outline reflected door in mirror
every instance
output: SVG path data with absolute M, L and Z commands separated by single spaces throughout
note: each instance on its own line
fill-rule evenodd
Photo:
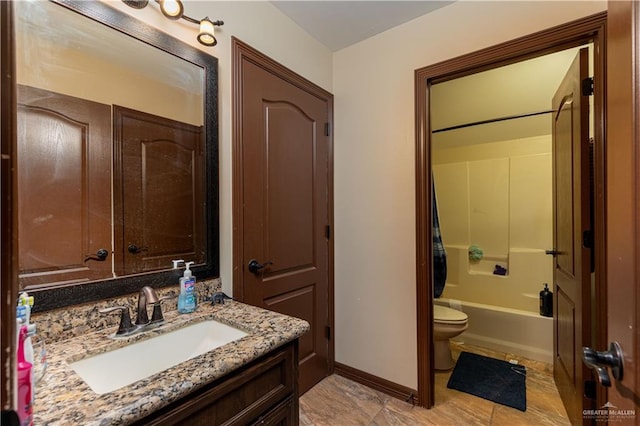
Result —
M 19 139 L 17 160 L 18 184 L 19 273 L 21 286 L 51 283 L 78 282 L 112 277 L 111 246 L 111 106 L 52 92 L 20 85 L 18 89 L 17 130 Z M 104 249 L 102 257 L 95 254 Z
M 2 44 L 15 43 L 15 59 L 6 64 L 15 71 L 15 84 L 43 90 L 27 99 L 22 88 L 20 97 L 2 97 L 3 110 L 21 122 L 16 132 L 15 167 L 15 196 L 10 218 L 16 223 L 14 237 L 20 289 L 34 294 L 38 311 L 136 292 L 143 284 L 158 287 L 176 284 L 171 260 L 178 258 L 196 262 L 194 272 L 200 279 L 219 276 L 217 65 L 216 58 L 100 1 L 62 0 L 12 2 L 13 13 L 8 16 L 13 32 Z M 115 146 L 114 104 L 168 119 L 165 128 L 178 129 L 196 142 L 175 141 L 175 136 L 140 135 L 139 153 L 124 153 Z M 125 166 L 122 155 L 140 155 Z M 136 183 L 124 181 L 129 173 L 137 178 Z M 55 99 L 73 99 L 71 106 Z M 177 171 L 181 164 L 188 168 L 183 172 Z
M 205 168 L 204 145 L 201 127 L 114 105 L 115 177 L 115 231 L 116 275 L 123 275 L 170 267 L 172 259 L 182 259 L 200 264 L 205 261 L 205 227 L 204 172 Z

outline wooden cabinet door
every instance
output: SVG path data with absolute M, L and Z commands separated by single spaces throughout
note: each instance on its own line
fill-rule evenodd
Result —
M 115 227 L 115 262 L 117 275 L 128 274 L 172 267 L 172 259 L 182 259 L 200 264 L 205 260 L 205 221 L 206 215 L 204 179 L 205 163 L 202 127 L 187 124 L 114 105 L 115 178 L 114 183 Z
M 18 86 L 17 131 L 18 146 L 17 161 L 17 205 L 19 252 L 19 278 L 22 288 L 43 283 L 65 283 L 108 278 L 112 276 L 111 251 L 111 133 L 110 128 L 111 106 L 26 86 Z M 108 255 L 101 261 L 95 254 L 104 249 Z

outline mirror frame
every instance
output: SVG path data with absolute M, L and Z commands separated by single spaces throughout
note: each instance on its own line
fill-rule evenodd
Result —
M 48 0 L 53 3 L 66 8 L 96 22 L 96 25 L 105 25 L 112 29 L 202 68 L 204 72 L 204 115 L 206 179 L 205 209 L 207 213 L 205 246 L 207 255 L 205 264 L 192 269 L 198 279 L 210 279 L 219 277 L 219 200 L 218 161 L 218 59 L 125 13 L 99 2 L 90 2 L 79 0 Z M 143 273 L 82 283 L 76 283 L 48 288 L 32 287 L 24 290 L 35 298 L 33 313 L 135 293 L 143 286 L 147 285 L 156 288 L 177 285 L 183 269 L 161 271 Z M 11 106 L 15 123 L 16 111 L 15 100 Z M 16 137 L 14 148 L 18 143 Z M 12 58 L 14 66 L 16 58 Z

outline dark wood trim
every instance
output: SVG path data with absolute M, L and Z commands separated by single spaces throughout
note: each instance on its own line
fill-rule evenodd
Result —
M 432 309 L 433 297 L 432 270 L 431 183 L 431 124 L 429 118 L 430 86 L 435 83 L 445 81 L 573 47 L 589 42 L 595 42 L 595 75 L 596 79 L 595 124 L 596 153 L 601 155 L 595 160 L 598 167 L 604 168 L 605 139 L 604 135 L 605 119 L 604 103 L 605 91 L 605 40 L 607 13 L 603 12 L 465 55 L 415 70 L 415 103 L 416 231 L 416 273 L 418 376 L 418 405 L 429 408 L 435 404 L 433 365 L 433 314 Z M 596 238 L 604 239 L 604 196 L 596 197 Z M 600 299 L 604 287 L 604 270 L 596 273 L 596 300 Z M 606 307 L 599 303 L 598 320 L 601 327 L 606 323 Z M 604 186 L 604 174 L 601 168 L 596 174 L 597 184 L 601 191 Z M 596 255 L 598 266 L 603 267 L 601 258 L 605 254 L 601 252 Z
M 429 116 L 429 101 L 428 80 L 429 74 L 422 70 L 415 70 L 415 105 L 416 145 L 415 149 L 416 187 L 416 293 L 417 341 L 418 405 L 429 408 L 435 404 L 435 392 L 433 334 L 433 280 L 432 213 L 431 196 L 432 178 L 430 149 L 431 141 L 431 130 Z
M 403 401 L 411 403 L 415 405 L 417 402 L 417 391 L 408 387 L 401 385 L 379 377 L 354 368 L 337 362 L 335 364 L 335 374 L 339 375 L 353 381 Z
M 607 220 L 606 207 L 606 177 L 607 169 L 606 164 L 607 138 L 606 130 L 607 116 L 607 50 L 608 14 L 605 13 L 593 41 L 594 45 L 594 77 L 594 139 L 594 192 L 592 196 L 594 208 L 592 220 L 594 225 L 595 295 L 596 302 L 592 311 L 592 319 L 596 326 L 592 330 L 592 345 L 597 348 L 608 348 L 607 337 L 607 261 L 606 224 Z M 602 407 L 607 401 L 607 392 L 601 388 L 597 390 L 596 401 L 596 407 Z
M 242 77 L 242 61 L 247 60 L 306 92 L 310 93 L 327 103 L 330 134 L 329 138 L 328 191 L 328 219 L 333 235 L 334 225 L 333 200 L 334 188 L 333 172 L 334 168 L 333 159 L 333 95 L 315 84 L 233 36 L 232 38 L 232 127 L 233 131 L 232 140 L 232 164 L 233 176 L 232 185 L 233 217 L 232 221 L 233 233 L 232 243 L 233 247 L 233 298 L 239 301 L 243 301 L 245 297 L 243 278 L 243 243 L 244 239 L 242 227 L 243 221 L 242 202 L 243 198 L 242 127 L 243 115 L 241 99 L 243 89 L 241 85 Z M 332 235 L 329 241 L 328 278 L 328 312 L 330 329 L 335 331 L 334 306 L 334 239 Z M 335 358 L 335 333 L 333 331 L 329 343 L 329 371 L 332 372 Z
M 244 301 L 245 297 L 243 281 L 243 245 L 244 237 L 243 230 L 244 216 L 242 207 L 244 195 L 243 184 L 244 171 L 242 157 L 242 144 L 243 136 L 242 132 L 243 112 L 241 99 L 242 95 L 242 60 L 244 53 L 244 46 L 236 38 L 232 37 L 232 147 L 232 230 L 232 270 L 233 296 L 235 300 Z
M 444 61 L 416 70 L 422 74 L 426 72 L 430 75 L 430 83 L 436 83 L 461 77 L 494 68 L 514 63 L 577 46 L 584 43 L 585 39 L 589 40 L 599 33 L 606 22 L 606 11 L 544 30 L 474 52 Z
M 17 228 L 15 224 L 13 200 L 14 184 L 12 170 L 15 166 L 16 138 L 16 96 L 13 25 L 13 2 L 1 1 L 0 6 L 0 150 L 1 155 L 0 166 L 0 187 L 1 191 L 0 206 L 0 284 L 2 299 L 0 310 L 1 321 L 0 325 L 1 347 L 0 400 L 2 404 L 3 418 L 9 418 L 9 411 L 15 409 L 13 405 L 14 393 L 13 389 L 15 365 L 15 345 L 16 337 L 15 306 L 17 298 L 18 286 L 16 265 L 17 239 L 13 229 Z
M 335 366 L 335 293 L 334 284 L 335 280 L 334 271 L 334 255 L 335 251 L 334 238 L 335 231 L 334 220 L 334 170 L 333 121 L 333 95 L 331 95 L 331 100 L 328 104 L 328 113 L 330 140 L 328 151 L 329 162 L 327 166 L 328 170 L 328 177 L 327 181 L 328 187 L 327 201 L 328 215 L 328 219 L 330 227 L 330 237 L 328 243 L 328 299 L 329 303 L 328 310 L 328 318 L 330 330 L 328 361 L 329 365 L 329 374 L 333 373 Z
M 607 350 L 609 341 L 618 341 L 624 353 L 624 373 L 621 381 L 616 381 L 608 390 L 605 400 L 619 407 L 636 408 L 636 417 L 628 420 L 626 424 L 640 425 L 640 418 L 637 413 L 640 406 L 640 337 L 637 330 L 640 325 L 640 214 L 640 43 L 640 3 L 636 1 L 610 1 L 608 3 L 609 22 L 608 31 L 607 136 L 610 143 L 607 150 L 607 162 L 609 166 L 606 185 L 607 203 L 609 207 L 607 221 L 607 262 L 609 266 L 607 273 L 607 304 L 610 308 L 605 340 L 598 350 Z

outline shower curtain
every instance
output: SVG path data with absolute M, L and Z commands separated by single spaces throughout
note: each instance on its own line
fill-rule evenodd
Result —
M 439 223 L 437 204 L 436 200 L 435 183 L 432 176 L 432 214 L 433 222 L 432 226 L 433 242 L 433 266 L 434 288 L 434 297 L 439 298 L 444 290 L 447 274 L 447 267 L 446 254 L 441 235 Z

